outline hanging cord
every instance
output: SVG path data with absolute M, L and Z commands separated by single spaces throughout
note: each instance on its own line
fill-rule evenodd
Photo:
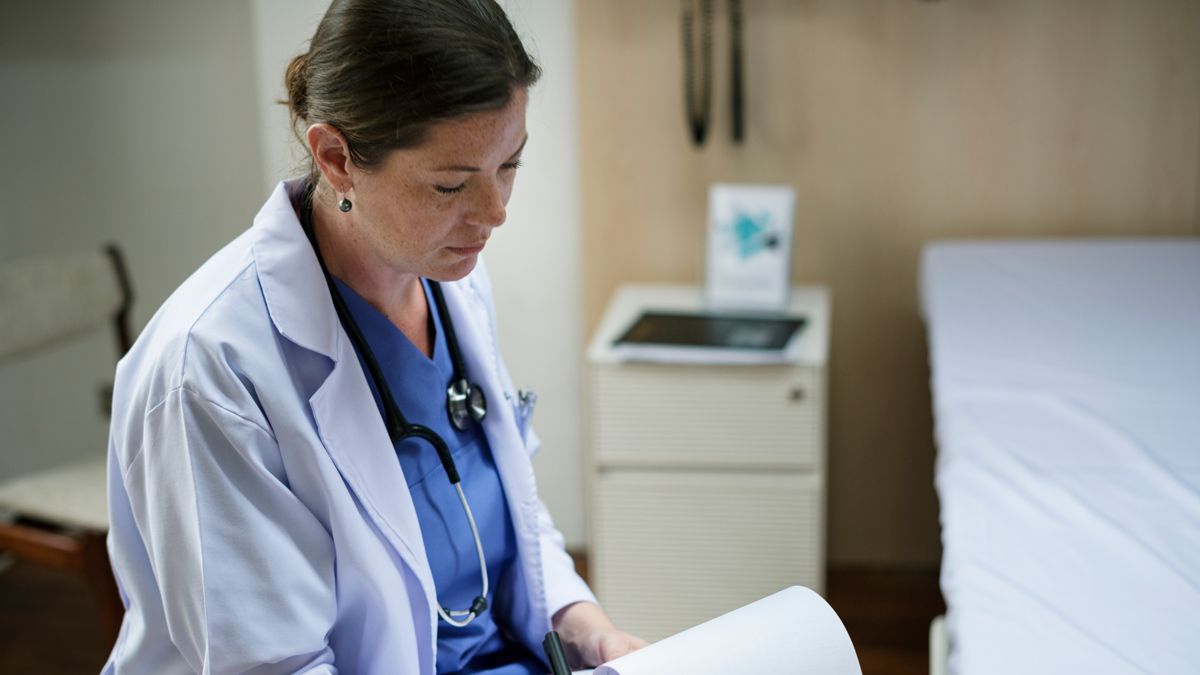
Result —
M 744 55 L 742 34 L 743 30 L 742 0 L 729 0 L 731 40 L 731 81 L 732 135 L 735 143 L 741 143 L 744 139 L 744 102 L 743 79 L 743 59 Z
M 697 79 L 695 59 L 694 30 L 694 7 L 696 0 L 683 0 L 682 29 L 684 60 L 685 104 L 689 126 L 694 144 L 698 147 L 703 146 L 707 132 L 711 105 L 713 0 L 699 0 L 701 32 L 699 86 L 698 101 L 696 91 Z

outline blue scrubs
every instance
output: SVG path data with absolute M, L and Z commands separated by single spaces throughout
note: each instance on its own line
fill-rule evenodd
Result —
M 335 283 L 378 362 L 398 407 L 410 423 L 425 425 L 442 437 L 452 452 L 461 480 L 461 485 L 475 517 L 487 563 L 489 578 L 488 610 L 464 627 L 454 627 L 439 619 L 436 662 L 437 674 L 458 673 L 478 675 L 529 675 L 545 673 L 545 665 L 518 644 L 507 639 L 496 621 L 495 592 L 517 555 L 515 534 L 502 486 L 485 434 L 477 423 L 462 432 L 451 425 L 446 410 L 446 392 L 454 372 L 441 321 L 426 282 L 422 280 L 436 333 L 432 360 L 414 346 L 399 329 L 347 285 L 335 278 Z M 451 610 L 467 609 L 482 589 L 478 558 L 467 517 L 434 449 L 428 443 L 408 438 L 396 444 L 395 448 L 413 499 L 440 603 Z M 368 377 L 382 413 L 381 398 Z

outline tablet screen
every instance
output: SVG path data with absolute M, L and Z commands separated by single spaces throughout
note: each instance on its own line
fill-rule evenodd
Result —
M 620 345 L 652 345 L 773 351 L 783 350 L 807 321 L 802 317 L 758 317 L 710 314 L 680 314 L 657 312 L 646 312 L 613 344 Z

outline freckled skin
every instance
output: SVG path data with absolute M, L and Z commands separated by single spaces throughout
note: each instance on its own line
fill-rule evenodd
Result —
M 309 142 L 324 176 L 314 201 L 314 221 L 319 243 L 330 271 L 392 319 L 408 335 L 410 327 L 424 326 L 427 312 L 419 282 L 420 276 L 441 281 L 459 280 L 471 272 L 478 261 L 478 251 L 504 219 L 516 172 L 514 164 L 525 142 L 526 91 L 518 87 L 506 107 L 436 124 L 420 147 L 393 151 L 375 169 L 361 169 L 323 145 L 321 124 L 309 129 Z M 342 213 L 336 206 L 343 194 L 354 204 L 350 212 Z M 439 188 L 459 188 L 453 195 L 440 192 Z

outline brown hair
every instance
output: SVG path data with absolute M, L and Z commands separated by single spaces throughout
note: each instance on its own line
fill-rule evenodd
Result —
M 333 0 L 311 40 L 309 51 L 294 58 L 286 70 L 285 81 L 293 129 L 303 144 L 303 126 L 324 121 L 338 129 L 347 140 L 352 161 L 363 169 L 376 166 L 393 150 L 419 145 L 436 122 L 505 107 L 517 87 L 531 87 L 540 77 L 540 68 L 530 57 L 502 9 L 492 0 Z M 313 165 L 311 178 L 318 178 Z

